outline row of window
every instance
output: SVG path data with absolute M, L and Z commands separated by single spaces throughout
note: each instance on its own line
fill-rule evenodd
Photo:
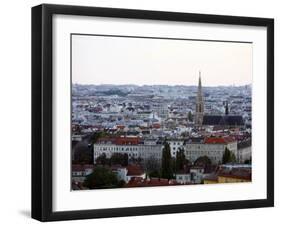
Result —
M 168 142 L 170 146 L 171 145 L 179 145 L 177 146 L 182 145 L 184 144 L 180 142 L 175 143 L 177 142 Z
M 190 176 L 188 175 L 184 176 L 178 176 L 177 179 L 180 180 L 188 180 L 189 181 L 190 180 Z
M 224 149 L 225 146 L 223 145 L 207 145 L 209 146 L 202 144 L 204 145 L 186 145 L 185 147 L 188 149 L 196 149 L 194 148 L 199 149 L 203 149 L 201 148 L 205 149 L 203 148 L 210 149 Z
M 223 152 L 221 151 L 216 150 L 214 151 L 205 151 L 191 150 L 192 151 L 189 150 L 185 152 L 187 155 L 194 154 L 205 154 L 209 155 L 220 154 Z
M 95 146 L 94 150 L 97 151 L 134 151 L 151 150 L 162 150 L 160 146 L 156 146 L 156 147 L 153 145 L 149 146 L 141 146 L 125 147 L 107 147 L 101 146 L 99 147 Z
M 160 158 L 162 153 L 140 153 L 137 152 L 133 153 L 128 153 L 128 156 L 131 157 L 148 157 L 146 156 Z M 100 152 L 94 152 L 94 154 L 95 158 L 96 158 L 101 155 L 104 154 L 110 154 L 112 153 Z

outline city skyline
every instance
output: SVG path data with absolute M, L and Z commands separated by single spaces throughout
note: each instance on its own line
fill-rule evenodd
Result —
M 72 91 L 72 190 L 143 187 L 206 184 L 233 183 L 252 182 L 251 116 L 251 87 L 230 87 L 206 88 L 206 96 L 202 88 L 201 77 L 199 77 L 197 87 L 186 87 L 148 86 L 142 87 L 128 86 L 92 86 L 74 85 Z
M 201 41 L 179 40 L 137 38 L 72 35 L 72 83 L 84 85 L 154 85 L 185 86 L 197 86 L 199 71 L 201 71 L 203 83 L 202 85 L 206 87 L 219 86 L 242 86 L 252 84 L 252 43 L 246 43 L 219 42 Z M 107 66 L 108 62 L 110 62 L 110 67 Z

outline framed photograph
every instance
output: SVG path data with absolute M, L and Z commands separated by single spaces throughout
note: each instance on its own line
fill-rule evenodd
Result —
M 274 206 L 274 19 L 125 9 L 54 5 L 43 4 L 32 8 L 32 217 L 41 221 L 47 221 L 111 217 L 249 208 Z

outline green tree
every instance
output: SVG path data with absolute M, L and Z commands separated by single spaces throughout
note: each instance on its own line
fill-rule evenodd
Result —
M 150 156 L 150 157 L 144 160 L 144 168 L 147 173 L 150 177 L 159 177 L 160 179 L 161 175 L 159 171 L 161 170 L 160 169 L 160 163 L 154 156 Z
M 244 162 L 244 164 L 251 164 L 251 160 L 252 162 L 251 157 L 250 159 L 246 159 Z
M 187 164 L 187 161 L 185 157 L 184 150 L 185 149 L 180 148 L 177 152 L 176 154 L 175 167 L 176 172 L 180 170 L 183 170 L 185 165 Z
M 106 158 L 106 154 L 104 153 L 101 154 L 101 155 L 97 157 L 96 162 L 96 164 L 104 165 L 108 165 L 109 163 L 109 159 Z
M 222 159 L 222 163 L 224 164 L 234 162 L 236 161 L 236 158 L 233 152 L 231 152 L 226 146 Z
M 204 166 L 211 165 L 212 163 L 209 157 L 205 156 L 201 156 L 195 160 L 194 165 L 199 166 Z
M 86 177 L 84 184 L 87 187 L 91 189 L 100 188 L 109 188 L 118 187 L 119 183 L 119 182 L 116 175 L 110 169 L 100 166 L 99 166 L 94 169 L 93 173 L 92 173 L 87 176 Z
M 88 146 L 87 142 L 83 141 L 80 141 L 73 147 L 74 151 L 74 159 L 76 163 L 83 164 L 90 164 L 92 163 L 93 155 L 92 150 L 90 146 Z
M 148 174 L 150 178 L 160 178 L 161 176 L 160 172 L 157 170 L 155 170 L 148 173 Z
M 162 177 L 167 179 L 171 179 L 173 178 L 173 174 L 172 159 L 170 149 L 170 145 L 165 141 L 163 150 L 162 155 L 162 162 L 161 175 Z
M 112 154 L 112 155 L 110 159 L 110 164 L 113 165 L 118 165 L 127 166 L 128 164 L 128 154 L 124 153 L 126 154 L 119 153 L 116 153 Z
M 97 131 L 99 132 L 95 132 L 91 135 L 90 139 L 93 145 L 94 144 L 97 142 L 98 138 L 99 139 L 106 136 L 106 133 L 103 131 Z

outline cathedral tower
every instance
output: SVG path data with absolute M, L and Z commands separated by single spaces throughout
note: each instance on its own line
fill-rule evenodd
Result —
M 204 112 L 204 103 L 202 90 L 201 77 L 201 73 L 199 70 L 199 81 L 197 94 L 196 101 L 196 105 L 195 122 L 195 126 L 197 127 L 201 127 L 203 122 Z

